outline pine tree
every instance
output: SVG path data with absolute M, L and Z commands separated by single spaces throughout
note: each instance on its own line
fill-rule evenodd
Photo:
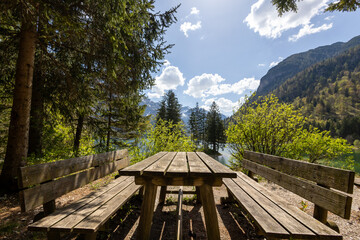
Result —
M 172 90 L 170 90 L 165 95 L 160 103 L 160 108 L 158 109 L 157 116 L 157 121 L 160 119 L 167 121 L 171 121 L 175 124 L 176 124 L 181 121 L 181 115 L 180 110 L 181 112 L 181 106 L 179 103 L 177 98 Z
M 181 121 L 181 112 L 180 114 L 181 109 L 181 105 L 179 103 L 177 98 L 172 90 L 169 90 L 166 95 L 166 119 L 167 121 L 171 121 L 175 124 L 176 124 Z
M 212 151 L 217 152 L 222 145 L 223 145 L 225 141 L 224 128 L 224 124 L 221 118 L 218 106 L 216 105 L 215 101 L 211 104 L 210 110 L 207 115 L 206 124 L 206 142 L 211 145 L 212 145 Z

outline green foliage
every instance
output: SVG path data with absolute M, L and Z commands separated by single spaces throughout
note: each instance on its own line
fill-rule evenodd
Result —
M 244 104 L 234 116 L 234 123 L 231 123 L 226 131 L 227 141 L 233 152 L 233 156 L 237 159 L 242 159 L 242 154 L 244 149 L 276 155 L 281 155 L 287 151 L 291 151 L 289 143 L 291 142 L 300 135 L 305 119 L 299 112 L 295 110 L 293 106 L 289 104 L 280 103 L 274 95 L 270 95 L 250 104 Z
M 353 170 L 354 164 L 352 156 L 352 147 L 343 139 L 331 137 L 328 131 L 321 132 L 316 128 L 311 127 L 308 129 L 304 128 L 306 118 L 302 116 L 300 112 L 294 108 L 291 104 L 281 103 L 273 94 L 250 104 L 248 102 L 241 107 L 234 117 L 234 123 L 231 123 L 226 132 L 228 144 L 232 151 L 232 155 L 236 158 L 235 165 L 240 165 L 243 153 L 243 150 L 248 150 L 298 159 L 302 159 L 303 157 L 307 157 L 309 162 L 315 163 L 320 161 L 328 164 L 341 156 L 343 160 L 341 167 Z
M 338 1 L 335 1 L 328 3 L 328 7 L 324 10 L 327 11 L 340 11 L 345 12 L 343 11 L 349 12 L 356 11 L 360 6 L 360 2 L 356 0 L 342 0 Z M 275 5 L 276 8 L 280 16 L 285 13 L 291 11 L 296 12 L 298 8 L 297 5 L 298 0 L 272 0 L 272 4 Z
M 358 149 L 360 148 L 360 140 L 358 139 L 356 139 L 353 144 L 355 148 L 359 148 Z
M 172 121 L 173 123 L 177 123 L 181 121 L 181 115 L 180 110 L 181 112 L 181 107 L 175 94 L 172 90 L 170 90 L 165 94 L 167 95 L 164 95 L 157 113 L 157 121 L 160 119 L 167 121 Z
M 201 143 L 203 146 L 205 142 L 205 137 L 206 117 L 206 113 L 204 109 L 200 108 L 199 107 L 198 103 L 196 103 L 196 107 L 192 110 L 189 120 L 189 124 L 190 132 L 192 139 L 196 144 L 197 147 Z
M 206 117 L 206 121 L 205 132 L 206 136 L 205 137 L 207 144 L 212 145 L 212 152 L 216 152 L 220 149 L 218 148 L 223 146 L 225 142 L 224 128 L 224 124 L 221 118 L 219 109 L 216 103 L 217 102 L 213 102 L 208 113 Z
M 195 151 L 195 144 L 192 142 L 190 137 L 186 135 L 185 127 L 182 122 L 177 123 L 175 124 L 171 121 L 166 121 L 159 119 L 155 126 L 151 126 L 151 128 L 146 132 L 144 136 L 137 140 L 137 144 L 130 149 L 130 154 L 132 163 L 138 162 L 144 159 L 161 151 Z

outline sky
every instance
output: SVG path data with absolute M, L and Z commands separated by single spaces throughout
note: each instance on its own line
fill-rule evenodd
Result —
M 280 18 L 274 6 L 272 6 L 270 0 L 175 0 L 156 0 L 155 5 L 155 11 L 165 11 L 180 4 L 176 14 L 177 22 L 166 31 L 165 39 L 168 44 L 174 44 L 171 53 L 167 54 L 164 61 L 158 72 L 154 74 L 156 85 L 144 93 L 154 102 L 159 102 L 166 91 L 173 90 L 183 106 L 195 107 L 196 103 L 207 110 L 214 100 L 219 107 L 221 113 L 229 116 L 238 108 L 245 97 L 256 90 L 260 82 L 261 77 L 265 75 L 269 69 L 290 55 L 337 42 L 345 42 L 360 34 L 360 9 L 356 12 L 323 12 L 329 0 L 303 0 L 298 3 L 298 13 L 286 13 Z

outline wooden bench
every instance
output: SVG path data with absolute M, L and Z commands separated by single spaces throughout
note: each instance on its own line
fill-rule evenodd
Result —
M 60 232 L 72 232 L 84 234 L 86 239 L 95 239 L 97 232 L 107 221 L 110 217 L 114 215 L 124 203 L 142 187 L 135 184 L 134 177 L 122 176 L 114 180 L 109 184 L 73 203 L 59 210 L 55 210 L 55 199 L 73 190 L 81 187 L 95 180 L 117 171 L 129 165 L 128 150 L 119 150 L 105 153 L 64 160 L 50 163 L 21 167 L 20 172 L 19 185 L 22 190 L 20 194 L 21 210 L 25 212 L 42 205 L 44 210 L 44 217 L 28 226 L 28 230 L 35 231 L 46 231 L 49 239 L 60 239 Z
M 224 179 L 223 182 L 226 186 L 231 197 L 235 198 L 241 207 L 254 222 L 261 234 L 271 239 L 342 239 L 342 237 L 338 232 L 333 230 L 334 224 L 328 223 L 327 218 L 328 210 L 339 216 L 346 219 L 350 218 L 352 198 L 349 194 L 353 193 L 354 180 L 355 172 L 349 171 L 275 156 L 247 151 L 245 151 L 242 163 L 243 167 L 249 170 L 248 176 L 240 172 L 237 173 L 237 178 L 233 179 Z M 265 188 L 252 179 L 254 173 L 259 175 L 308 200 L 315 204 L 314 215 L 312 217 Z

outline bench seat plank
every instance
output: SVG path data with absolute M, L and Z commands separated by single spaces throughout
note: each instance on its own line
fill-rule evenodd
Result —
M 275 203 L 259 192 L 245 181 L 242 178 L 238 177 L 239 178 L 233 179 L 236 184 L 246 192 L 247 192 L 252 199 L 256 202 L 275 219 L 296 239 L 300 238 L 314 238 L 316 235 L 310 230 L 282 209 Z
M 50 227 L 77 210 L 81 208 L 92 201 L 124 181 L 131 177 L 125 176 L 121 176 L 102 188 L 95 192 L 93 192 L 73 203 L 68 205 L 63 208 L 57 210 L 53 213 L 44 218 L 41 219 L 35 222 L 28 226 L 28 229 L 34 231 L 44 231 L 49 230 Z
M 275 203 L 285 211 L 290 214 L 300 222 L 310 229 L 317 235 L 317 239 L 342 239 L 342 236 L 338 233 L 317 220 L 299 209 L 288 202 L 282 198 L 274 194 L 263 186 L 257 183 L 252 179 L 247 176 L 242 172 L 238 172 L 238 178 L 240 178 Z
M 283 239 L 281 238 L 285 238 L 289 239 L 290 235 L 287 230 L 282 227 L 271 215 L 260 206 L 242 189 L 231 179 L 223 179 L 224 184 L 226 185 L 229 190 L 239 202 L 239 203 L 244 209 L 248 211 L 251 216 L 255 221 L 257 225 L 260 229 L 267 237 L 278 238 Z
M 110 200 L 124 189 L 130 184 L 134 181 L 133 178 L 129 178 L 124 181 L 120 183 L 113 188 L 108 191 L 92 201 L 85 205 L 81 208 L 75 211 L 75 212 L 53 225 L 51 227 L 52 230 L 65 231 L 72 231 L 73 228 L 80 222 L 85 218 L 102 206 L 105 203 Z
M 346 195 L 341 192 L 319 186 L 311 182 L 303 180 L 293 176 L 280 172 L 256 163 L 243 159 L 242 162 L 244 167 L 257 174 L 258 174 L 275 183 L 318 205 L 346 219 L 350 219 L 351 209 L 352 197 Z
M 138 185 L 135 185 L 135 182 L 133 182 L 111 199 L 102 205 L 95 211 L 73 228 L 74 232 L 82 232 L 86 233 L 89 232 L 97 232 L 101 225 L 102 225 L 131 198 L 131 196 L 135 194 L 142 186 Z

